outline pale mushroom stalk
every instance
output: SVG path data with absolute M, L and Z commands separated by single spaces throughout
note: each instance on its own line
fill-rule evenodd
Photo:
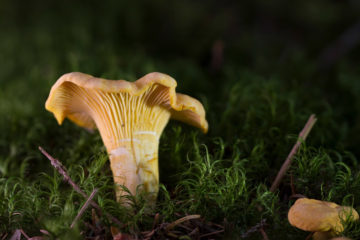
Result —
M 122 80 L 114 81 L 97 78 L 81 73 L 70 73 L 61 77 L 53 87 L 46 103 L 46 108 L 53 112 L 60 125 L 66 117 L 81 126 L 87 128 L 98 128 L 103 141 L 109 155 L 110 163 L 113 174 L 114 182 L 119 185 L 125 185 L 134 195 L 138 185 L 142 185 L 142 189 L 151 193 L 157 193 L 159 184 L 158 151 L 159 140 L 162 132 L 170 118 L 178 119 L 198 127 L 207 132 L 207 123 L 205 119 L 205 112 L 201 104 L 196 100 L 188 96 L 175 93 L 176 81 L 164 74 L 156 73 L 149 74 L 133 83 Z M 119 201 L 124 192 L 121 187 L 116 187 L 116 196 Z
M 159 138 L 170 117 L 170 113 L 167 107 L 159 105 L 168 99 L 166 92 L 157 95 L 153 95 L 161 92 L 161 87 L 157 86 L 151 87 L 139 96 L 132 96 L 128 93 L 107 93 L 97 90 L 85 91 L 77 86 L 67 87 L 72 96 L 72 101 L 81 103 L 80 109 L 86 109 L 89 114 L 94 120 L 99 130 L 106 148 L 110 156 L 110 164 L 113 174 L 114 182 L 120 185 L 124 185 L 134 194 L 138 185 L 142 184 L 145 191 L 157 193 L 158 189 L 159 178 L 158 167 L 158 150 Z M 117 198 L 121 196 L 121 191 L 117 191 Z

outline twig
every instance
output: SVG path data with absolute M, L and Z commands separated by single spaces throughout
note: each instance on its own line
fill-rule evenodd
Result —
M 88 198 L 88 196 L 75 184 L 65 170 L 65 168 L 61 163 L 60 161 L 54 158 L 48 153 L 40 146 L 39 145 L 39 149 L 50 161 L 52 166 L 63 176 L 64 180 L 70 184 L 74 189 L 77 192 L 81 194 L 84 198 Z
M 191 231 L 188 235 L 189 236 L 195 235 L 199 233 L 199 228 L 197 227 Z
M 30 238 L 23 230 L 24 229 L 20 229 L 21 234 L 27 239 L 31 239 Z
M 151 238 L 155 233 L 155 229 L 151 230 L 153 231 L 142 232 L 143 236 L 144 234 L 144 239 L 151 239 Z
M 314 233 L 313 231 L 312 233 L 311 233 L 307 236 L 305 240 L 310 240 L 312 237 Z
M 68 183 L 73 187 L 75 191 L 82 195 L 85 199 L 89 198 L 85 192 L 84 192 L 74 183 L 65 170 L 65 169 L 61 163 L 60 162 L 60 161 L 54 158 L 48 153 L 40 146 L 39 145 L 39 149 L 50 161 L 52 166 L 63 176 L 64 180 Z M 105 215 L 112 220 L 112 222 L 116 224 L 121 227 L 124 225 L 116 218 L 110 214 L 105 212 Z M 97 202 L 91 201 L 91 205 L 100 212 L 102 212 L 100 206 L 96 203 Z
M 28 239 L 29 240 L 44 240 L 44 237 L 42 236 L 35 236 Z
M 21 231 L 18 229 L 16 229 L 14 233 L 11 237 L 10 240 L 20 240 L 21 238 Z
M 216 231 L 201 235 L 199 238 L 209 237 L 207 236 L 209 236 L 218 234 L 224 232 L 224 230 L 218 230 L 220 231 Z
M 152 229 L 155 229 L 155 227 L 158 223 L 159 222 L 160 214 L 158 213 L 156 213 L 154 217 L 153 226 L 152 224 Z
M 222 225 L 211 222 L 208 224 L 210 224 L 221 229 L 224 229 L 224 226 Z
M 262 219 L 259 223 L 252 227 L 245 233 L 241 235 L 241 238 L 245 238 L 249 237 L 252 233 L 259 231 L 259 229 L 263 228 L 263 227 L 266 223 L 266 219 Z
M 294 156 L 297 152 L 302 142 L 306 139 L 312 128 L 317 120 L 314 114 L 312 114 L 309 118 L 307 122 L 304 127 L 300 133 L 297 141 L 290 152 L 278 173 L 275 180 L 272 185 L 270 189 L 271 192 L 274 192 L 277 188 L 285 175 L 290 166 L 291 163 Z M 266 220 L 264 219 L 259 223 L 251 228 L 244 234 L 240 237 L 244 238 L 248 237 L 251 233 L 258 231 L 262 234 L 263 238 L 263 239 L 267 240 L 269 239 L 265 232 L 263 228 L 263 226 Z M 259 205 L 257 210 L 261 211 L 261 207 Z M 293 187 L 291 191 L 294 191 Z
M 73 228 L 75 224 L 78 220 L 83 214 L 88 207 L 91 203 L 92 200 L 98 191 L 98 189 L 94 189 L 92 193 L 91 193 L 89 197 L 84 204 L 73 221 L 70 227 L 71 228 Z
M 311 130 L 317 120 L 314 114 L 312 114 L 309 118 L 306 124 L 301 132 L 300 131 L 299 137 L 296 143 L 293 147 L 282 166 L 277 175 L 275 180 L 272 185 L 270 189 L 271 192 L 274 192 L 278 187 L 280 183 L 285 175 L 291 164 L 292 160 L 294 156 L 297 152 L 302 142 L 304 142 Z
M 290 152 L 278 173 L 275 180 L 272 185 L 270 189 L 271 192 L 274 192 L 278 187 L 290 166 L 293 158 L 297 152 L 302 142 L 304 142 L 311 130 L 317 120 L 314 114 L 312 114 L 309 118 L 307 122 L 304 127 L 300 133 L 297 141 Z M 261 227 L 261 224 L 259 229 L 258 229 L 262 235 L 264 240 L 269 240 L 269 239 L 262 225 Z M 291 191 L 294 191 L 293 187 Z
M 165 230 L 167 232 L 169 231 L 177 225 L 183 222 L 193 219 L 197 219 L 201 217 L 200 215 L 188 215 L 173 222 L 166 227 Z
M 176 226 L 180 227 L 178 228 L 183 228 L 183 229 L 188 231 L 189 232 L 193 231 L 193 228 L 190 227 L 184 224 L 180 224 Z
M 173 233 L 169 232 L 168 234 L 167 232 L 167 235 L 173 238 L 178 239 L 179 237 L 179 236 Z
M 8 233 L 6 233 L 2 236 L 1 240 L 7 239 L 6 238 L 8 235 Z
M 40 228 L 40 232 L 44 234 L 45 235 L 51 236 L 50 235 L 50 234 L 47 230 L 41 229 Z
M 262 226 L 259 230 L 262 235 L 264 240 L 269 240 L 269 239 L 264 229 L 263 228 Z

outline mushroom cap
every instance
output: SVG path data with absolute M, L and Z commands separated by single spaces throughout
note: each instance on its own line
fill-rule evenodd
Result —
M 335 203 L 306 198 L 302 198 L 297 200 L 293 206 L 290 209 L 288 213 L 288 219 L 290 224 L 298 228 L 306 231 L 319 232 L 333 231 L 338 233 L 343 231 L 344 227 L 342 223 L 349 218 L 353 220 L 359 219 L 359 216 L 355 209 L 348 207 L 340 206 Z
M 130 82 L 123 80 L 108 80 L 94 77 L 90 75 L 78 72 L 73 72 L 62 75 L 52 87 L 48 98 L 45 105 L 45 108 L 53 113 L 59 124 L 67 117 L 78 125 L 85 128 L 92 129 L 96 127 L 94 120 L 85 112 L 79 111 L 69 111 L 63 100 L 68 97 L 67 92 L 66 85 L 71 83 L 83 89 L 91 89 L 114 93 L 127 93 L 133 96 L 139 96 L 150 88 L 156 84 L 165 88 L 169 97 L 168 101 L 164 107 L 168 107 L 171 113 L 171 118 L 181 121 L 199 128 L 205 133 L 208 131 L 208 124 L 205 118 L 205 111 L 201 103 L 197 100 L 187 95 L 176 93 L 175 89 L 177 85 L 176 81 L 171 77 L 165 74 L 154 72 L 148 74 L 134 82 Z

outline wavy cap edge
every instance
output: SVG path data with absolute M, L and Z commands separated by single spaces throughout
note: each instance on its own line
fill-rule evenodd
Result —
M 107 92 L 127 92 L 135 96 L 139 96 L 154 84 L 158 84 L 163 86 L 169 88 L 169 100 L 171 108 L 171 118 L 178 120 L 199 128 L 205 133 L 208 131 L 208 123 L 205 118 L 205 111 L 203 105 L 196 99 L 184 94 L 178 93 L 175 90 L 177 83 L 173 78 L 166 74 L 155 72 L 147 74 L 134 82 L 130 82 L 125 80 L 109 80 L 101 78 L 96 78 L 91 75 L 78 72 L 71 72 L 61 76 L 52 87 L 50 91 L 49 96 L 45 104 L 45 108 L 49 111 L 53 113 L 60 126 L 66 117 L 78 125 L 90 129 L 95 128 L 95 124 L 93 122 L 78 118 L 77 116 L 66 113 L 66 109 L 57 106 L 56 101 L 56 95 L 58 90 L 64 83 L 69 82 L 84 88 L 101 90 Z

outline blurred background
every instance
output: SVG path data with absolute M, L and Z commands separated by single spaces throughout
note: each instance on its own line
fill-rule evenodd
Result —
M 325 0 L 283 1 L 264 1 L 260 0 L 250 1 L 166 1 L 162 0 L 144 1 L 47 1 L 40 0 L 28 1 L 1 1 L 0 5 L 1 47 L 2 68 L 1 83 L 7 83 L 6 78 L 14 71 L 30 71 L 38 67 L 44 70 L 52 66 L 42 53 L 56 53 L 58 57 L 55 61 L 67 68 L 77 68 L 90 71 L 97 75 L 105 73 L 103 65 L 115 64 L 120 69 L 130 61 L 137 61 L 128 56 L 140 55 L 155 61 L 177 64 L 183 60 L 190 61 L 201 67 L 203 71 L 221 71 L 225 65 L 236 64 L 240 67 L 247 67 L 268 75 L 285 70 L 289 72 L 289 78 L 301 78 L 301 76 L 291 76 L 290 72 L 298 69 L 284 69 L 284 65 L 297 65 L 305 74 L 313 69 L 308 66 L 301 66 L 301 62 L 312 62 L 314 68 L 324 67 L 324 73 L 341 67 L 343 62 L 350 66 L 356 66 L 359 54 L 360 1 Z M 94 67 L 85 63 L 89 55 L 100 59 Z M 21 66 L 30 57 L 37 60 L 31 65 Z M 108 52 L 112 53 L 113 59 L 105 59 Z M 217 84 L 214 79 L 210 84 Z
M 146 1 L 10 1 L 0 0 L 0 63 L 0 93 L 4 96 L 1 105 L 5 116 L 8 110 L 23 112 L 42 108 L 50 87 L 62 74 L 73 71 L 79 71 L 103 78 L 134 80 L 149 72 L 156 71 L 167 73 L 178 81 L 178 90 L 198 98 L 214 112 L 222 111 L 235 84 L 242 81 L 246 85 L 259 79 L 268 82 L 276 81 L 286 91 L 302 95 L 295 104 L 295 111 L 302 111 L 301 105 L 307 99 L 313 106 L 306 105 L 305 112 L 323 112 L 324 107 L 330 109 L 348 129 L 360 129 L 358 122 L 360 106 L 358 95 L 360 88 L 359 76 L 360 36 L 360 2 L 339 0 L 267 1 L 260 0 L 248 1 L 166 1 L 162 0 Z M 343 143 L 355 152 L 360 153 L 353 143 L 360 138 L 354 134 Z M 209 133 L 225 137 L 223 128 Z M 220 121 L 210 113 L 208 117 L 215 122 Z M 8 101 L 10 96 L 16 96 L 17 101 Z M 342 136 L 336 136 L 336 142 Z

